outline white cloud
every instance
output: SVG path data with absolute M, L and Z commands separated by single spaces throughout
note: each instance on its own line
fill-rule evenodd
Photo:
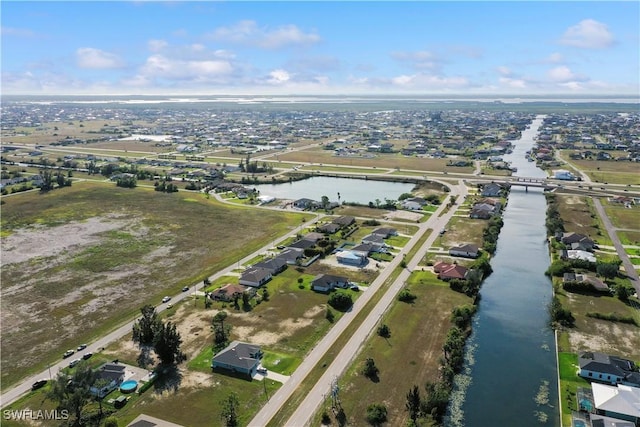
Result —
M 148 47 L 151 52 L 158 52 L 164 49 L 168 46 L 168 42 L 164 41 L 166 40 L 153 39 L 148 41 Z
M 460 89 L 469 86 L 469 80 L 463 77 L 444 77 L 419 73 L 411 75 L 402 75 L 394 77 L 390 80 L 392 85 L 407 88 L 414 88 L 418 90 L 423 89 L 441 90 Z
M 222 60 L 183 60 L 171 59 L 159 54 L 150 56 L 141 68 L 140 72 L 141 76 L 148 78 L 159 78 L 181 80 L 202 80 L 200 81 L 214 80 L 222 76 L 227 76 L 233 71 L 233 67 L 228 61 Z
M 507 77 L 501 77 L 500 76 L 499 81 L 502 85 L 512 89 L 524 89 L 528 87 L 527 83 L 524 79 L 520 79 Z
M 94 48 L 79 48 L 76 52 L 77 63 L 80 68 L 93 69 L 108 69 L 121 68 L 124 64 L 122 60 L 117 55 Z
M 219 27 L 210 35 L 213 39 L 223 41 L 248 45 L 255 46 L 267 49 L 276 49 L 293 45 L 307 45 L 316 43 L 321 40 L 317 34 L 313 33 L 305 33 L 296 26 L 292 24 L 284 25 L 274 29 L 270 29 L 265 27 L 259 27 L 255 21 L 249 20 L 245 20 L 228 27 Z
M 285 70 L 281 69 L 277 69 L 272 71 L 269 73 L 269 78 L 267 81 L 268 83 L 273 84 L 279 85 L 287 82 L 291 79 L 291 75 Z
M 431 51 L 415 51 L 411 52 L 401 51 L 396 51 L 391 53 L 391 57 L 401 62 L 409 64 L 412 67 L 416 69 L 429 70 L 439 69 L 441 66 L 442 60 L 433 53 Z
M 498 68 L 497 66 L 497 71 L 503 76 L 508 76 L 512 75 L 512 72 L 508 67 L 504 66 L 499 66 Z
M 27 38 L 31 38 L 36 37 L 36 33 L 30 29 L 1 26 L 0 29 L 0 34 L 3 36 L 11 36 Z
M 579 80 L 585 80 L 585 78 L 578 75 L 574 73 L 566 66 L 559 66 L 548 70 L 547 75 L 551 81 L 556 82 L 567 82 Z
M 588 49 L 600 49 L 609 47 L 614 44 L 614 39 L 613 35 L 605 24 L 599 22 L 592 19 L 587 19 L 580 22 L 576 25 L 568 28 L 559 41 L 562 44 L 570 46 Z
M 561 54 L 556 52 L 551 54 L 544 59 L 544 62 L 549 63 L 559 63 L 563 61 L 564 60 L 564 56 Z

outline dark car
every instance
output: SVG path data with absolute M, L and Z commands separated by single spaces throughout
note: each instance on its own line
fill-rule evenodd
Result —
M 43 387 L 48 381 L 47 379 L 40 379 L 32 384 L 32 390 L 36 390 Z
M 76 351 L 80 351 L 84 350 L 87 346 L 87 344 L 82 344 L 78 346 Z
M 186 286 L 182 288 L 182 291 L 185 292 L 189 290 L 189 288 L 190 287 Z
M 89 352 L 85 353 L 82 357 L 83 360 L 85 360 L 89 359 L 91 356 L 92 358 L 93 353 L 92 352 Z

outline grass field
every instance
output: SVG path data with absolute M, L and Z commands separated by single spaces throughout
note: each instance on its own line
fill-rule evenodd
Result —
M 424 397 L 424 386 L 427 381 L 436 381 L 438 377 L 439 363 L 446 334 L 451 325 L 449 319 L 451 311 L 455 306 L 470 303 L 471 299 L 462 294 L 451 291 L 447 286 L 441 286 L 439 281 L 431 274 L 430 278 L 423 278 L 423 284 L 417 276 L 409 280 L 409 290 L 418 297 L 413 304 L 396 301 L 380 322 L 389 326 L 392 336 L 388 339 L 383 338 L 374 333 L 364 344 L 361 352 L 339 382 L 341 389 L 340 394 L 342 405 L 347 416 L 349 425 L 366 425 L 366 407 L 372 403 L 384 403 L 388 411 L 388 425 L 398 426 L 405 425 L 408 419 L 405 409 L 406 394 L 413 385 L 418 385 Z M 360 374 L 365 358 L 372 357 L 380 371 L 378 382 L 374 382 Z M 331 413 L 328 407 L 327 401 L 327 412 Z
M 562 195 L 558 194 L 557 198 L 559 210 L 564 222 L 564 227 L 566 232 L 574 232 L 590 236 L 590 238 L 602 245 L 612 245 L 612 242 L 593 206 L 591 199 L 586 197 L 570 195 Z
M 473 173 L 473 167 L 456 167 L 446 166 L 449 160 L 445 159 L 422 158 L 416 157 L 408 157 L 397 154 L 378 154 L 375 158 L 347 157 L 335 156 L 329 151 L 311 148 L 307 150 L 302 150 L 281 154 L 277 157 L 282 160 L 323 165 L 344 165 L 354 167 L 373 167 L 391 169 L 400 169 L 434 171 L 445 171 L 463 173 Z
M 622 355 L 633 360 L 640 360 L 640 328 L 634 325 L 597 319 L 585 316 L 590 312 L 605 314 L 615 314 L 621 317 L 633 317 L 640 323 L 640 312 L 632 306 L 624 303 L 615 297 L 586 294 L 573 293 L 562 290 L 557 290 L 556 294 L 560 299 L 564 306 L 570 310 L 576 319 L 575 327 L 567 331 L 569 340 L 567 346 L 563 346 L 562 350 L 572 352 L 582 351 L 588 348 L 607 353 Z
M 582 378 L 577 375 L 578 365 L 578 357 L 577 353 L 563 352 L 559 351 L 558 355 L 559 373 L 559 377 L 561 382 L 560 395 L 562 425 L 567 426 L 571 426 L 571 412 L 577 410 L 576 390 L 580 387 L 589 388 L 590 386 L 588 381 Z
M 603 206 L 614 227 L 623 229 L 640 231 L 640 206 L 635 205 L 631 208 L 627 208 L 620 204 L 614 203 L 604 200 L 602 200 Z
M 47 194 L 29 193 L 4 199 L 2 222 L 3 235 L 2 302 L 2 382 L 6 386 L 58 359 L 64 350 L 103 334 L 130 317 L 146 302 L 156 304 L 163 295 L 174 293 L 233 263 L 299 224 L 303 215 L 227 206 L 193 193 L 166 194 L 143 188 L 130 190 L 98 183 L 79 183 Z
M 584 172 L 595 182 L 605 182 L 614 184 L 640 184 L 640 174 L 638 174 L 638 164 L 634 162 L 624 161 L 610 161 L 582 160 L 571 160 L 571 164 Z

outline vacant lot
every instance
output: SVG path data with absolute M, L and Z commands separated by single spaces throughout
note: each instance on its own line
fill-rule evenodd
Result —
M 314 149 L 310 149 L 280 154 L 278 158 L 282 160 L 299 162 L 320 164 L 324 166 L 329 165 L 342 165 L 358 167 L 358 166 L 394 169 L 398 168 L 403 169 L 431 171 L 446 171 L 464 173 L 469 173 L 473 172 L 473 167 L 455 167 L 447 166 L 449 159 L 439 159 L 412 157 L 403 156 L 399 154 L 380 154 L 373 158 L 334 156 L 331 151 Z
M 1 279 L 2 301 L 2 382 L 9 385 L 28 374 L 46 367 L 47 362 L 56 360 L 64 350 L 101 334 L 133 315 L 143 303 L 156 303 L 164 294 L 177 292 L 182 286 L 190 285 L 232 263 L 301 223 L 302 214 L 275 212 L 223 205 L 200 194 L 182 192 L 166 194 L 143 188 L 128 190 L 105 184 L 77 183 L 72 187 L 54 191 L 48 194 L 31 193 L 7 198 L 2 212 L 3 250 Z
M 585 160 L 571 160 L 572 164 L 587 174 L 594 182 L 603 182 L 619 184 L 640 184 L 640 175 L 637 174 L 638 167 L 637 163 L 628 161 L 607 161 Z
M 586 235 L 601 244 L 606 245 L 613 245 L 593 206 L 590 198 L 572 195 L 562 195 L 558 194 L 557 199 L 561 216 L 564 221 L 564 227 L 566 232 L 574 232 Z
M 442 355 L 442 348 L 447 332 L 451 326 L 449 318 L 454 306 L 470 303 L 470 299 L 462 294 L 454 292 L 431 275 L 429 279 L 420 284 L 418 279 L 411 278 L 409 284 L 411 292 L 418 297 L 413 304 L 396 301 L 381 322 L 389 326 L 391 334 L 389 339 L 383 338 L 374 333 L 364 345 L 362 350 L 340 382 L 340 397 L 349 425 L 366 425 L 366 407 L 372 403 L 383 403 L 388 409 L 388 425 L 395 426 L 405 425 L 408 419 L 405 409 L 406 394 L 413 385 L 418 385 L 423 396 L 425 382 L 437 380 L 439 375 L 439 360 Z M 373 382 L 360 373 L 367 357 L 372 357 L 379 370 L 379 381 Z M 330 407 L 330 399 L 327 399 L 326 409 Z

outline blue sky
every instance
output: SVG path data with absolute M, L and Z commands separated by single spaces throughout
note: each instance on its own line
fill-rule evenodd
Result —
M 334 94 L 515 95 L 638 95 L 640 75 L 640 2 L 541 2 L 426 1 L 400 2 L 331 1 L 191 2 L 111 1 L 107 2 L 1 1 L 2 94 Z

